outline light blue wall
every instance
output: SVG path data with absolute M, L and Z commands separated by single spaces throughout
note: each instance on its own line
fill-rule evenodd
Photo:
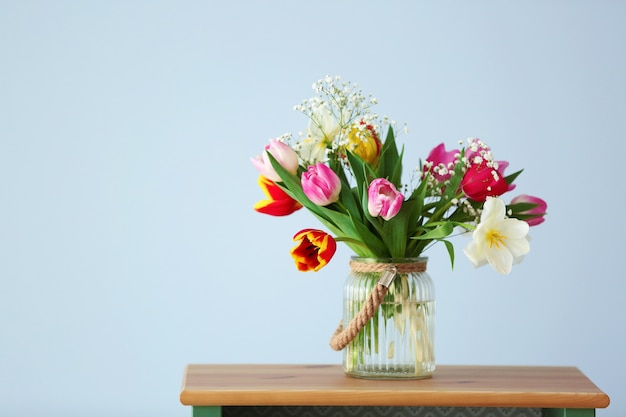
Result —
M 379 98 L 379 111 L 409 125 L 411 134 L 401 137 L 407 148 L 407 165 L 416 164 L 435 144 L 479 136 L 491 145 L 498 158 L 511 161 L 511 170 L 525 168 L 516 191 L 543 196 L 549 203 L 549 221 L 533 230 L 532 253 L 506 278 L 486 268 L 474 270 L 459 251 L 456 269 L 451 272 L 442 247 L 428 253 L 438 295 L 437 360 L 443 364 L 576 365 L 613 398 L 610 408 L 598 412 L 598 417 L 626 416 L 623 253 L 626 108 L 626 6 L 618 1 L 580 2 L 408 2 L 322 1 L 313 2 L 1 1 L 0 10 L 0 415 L 70 416 L 120 416 L 188 416 L 191 411 L 177 402 L 183 368 L 188 363 L 340 363 L 342 357 L 327 346 L 341 313 L 341 289 L 350 253 L 342 246 L 333 263 L 317 274 L 296 273 L 288 253 L 293 232 L 320 225 L 305 211 L 280 220 L 255 213 L 251 206 L 262 197 L 249 158 L 257 154 L 270 137 L 303 130 L 307 121 L 291 107 L 313 94 L 310 85 L 325 74 L 340 74 Z

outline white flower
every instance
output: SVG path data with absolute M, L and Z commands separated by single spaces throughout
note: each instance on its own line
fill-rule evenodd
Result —
M 341 129 L 340 124 L 327 105 L 321 105 L 310 115 L 309 128 L 310 135 L 316 140 L 331 143 L 340 131 Z
M 476 267 L 489 263 L 498 273 L 507 274 L 511 271 L 513 263 L 518 263 L 530 250 L 528 235 L 529 226 L 526 222 L 516 219 L 506 217 L 506 207 L 503 201 L 494 197 L 488 197 L 484 205 L 479 224 L 473 234 L 473 239 L 463 251 Z
M 308 136 L 297 143 L 297 147 L 298 153 L 300 157 L 305 163 L 305 165 L 314 165 L 318 162 L 325 162 L 327 159 L 327 149 L 326 142 L 323 140 L 316 139 L 310 136 Z

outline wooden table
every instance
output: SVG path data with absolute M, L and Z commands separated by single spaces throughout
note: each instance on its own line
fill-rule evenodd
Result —
M 180 398 L 181 403 L 192 407 L 192 417 L 221 417 L 230 406 L 381 406 L 460 407 L 539 408 L 543 417 L 594 417 L 596 408 L 606 408 L 610 398 L 575 367 L 479 366 L 438 366 L 433 378 L 421 380 L 368 380 L 352 378 L 345 375 L 340 365 L 208 365 L 194 364 L 186 366 Z

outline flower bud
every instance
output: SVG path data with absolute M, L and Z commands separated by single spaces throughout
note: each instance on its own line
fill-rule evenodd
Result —
M 484 202 L 487 197 L 497 197 L 514 188 L 514 185 L 509 185 L 504 178 L 504 170 L 509 163 L 503 161 L 498 163 L 498 169 L 491 167 L 489 162 L 483 161 L 482 163 L 471 165 L 466 172 L 461 182 L 460 186 L 462 190 L 469 199 L 478 202 Z
M 270 180 L 276 182 L 280 182 L 282 180 L 273 167 L 268 155 L 268 151 L 272 155 L 283 168 L 292 174 L 296 174 L 299 166 L 297 153 L 288 145 L 275 139 L 271 139 L 269 145 L 266 146 L 264 152 L 251 160 L 253 164 L 261 174 L 261 175 Z
M 294 241 L 299 241 L 298 245 L 293 248 L 290 253 L 296 264 L 297 269 L 303 272 L 314 271 L 318 271 L 327 264 L 332 258 L 336 251 L 336 242 L 334 238 L 328 234 L 320 230 L 312 229 L 304 229 L 297 233 L 293 238 Z
M 399 213 L 405 197 L 395 188 L 394 184 L 383 178 L 379 178 L 374 180 L 373 180 L 368 188 L 368 208 L 369 214 L 373 217 L 381 217 L 385 220 L 389 220 Z
M 357 124 L 354 124 L 348 133 L 347 138 L 349 143 L 346 147 L 349 151 L 355 154 L 371 165 L 376 165 L 381 152 L 382 144 L 374 127 L 363 120 Z
M 547 203 L 540 198 L 524 194 L 515 197 L 511 201 L 509 208 L 512 212 L 514 217 L 518 217 L 527 222 L 530 226 L 534 226 L 544 222 L 547 209 Z M 530 205 L 535 205 L 531 208 L 528 208 Z
M 301 183 L 305 195 L 314 203 L 320 206 L 325 206 L 335 202 L 339 199 L 339 195 L 341 190 L 341 181 L 335 172 L 325 164 L 321 163 L 316 163 L 318 164 L 309 166 L 307 171 L 302 174 Z

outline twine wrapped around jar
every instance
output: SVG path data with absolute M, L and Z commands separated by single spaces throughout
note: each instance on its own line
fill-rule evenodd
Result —
M 363 262 L 351 258 L 350 265 L 352 273 L 365 273 L 380 272 L 382 274 L 377 284 L 372 290 L 359 312 L 344 329 L 342 320 L 333 334 L 330 341 L 331 348 L 337 351 L 344 349 L 356 336 L 367 323 L 376 313 L 382 302 L 389 288 L 397 274 L 402 274 L 416 272 L 426 272 L 427 261 L 385 263 L 387 262 Z

